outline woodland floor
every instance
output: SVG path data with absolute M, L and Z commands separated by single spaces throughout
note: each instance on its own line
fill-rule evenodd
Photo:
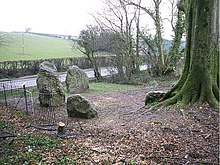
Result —
M 0 119 L 10 121 L 15 124 L 17 136 L 9 145 L 7 139 L 1 142 L 0 164 L 7 164 L 8 159 L 12 159 L 19 164 L 101 164 L 194 164 L 219 164 L 219 109 L 213 109 L 206 105 L 200 107 L 192 106 L 179 107 L 175 105 L 152 112 L 148 112 L 142 108 L 144 105 L 144 100 L 146 93 L 150 90 L 139 85 L 139 89 L 125 92 L 114 92 L 106 94 L 101 93 L 97 95 L 84 95 L 87 99 L 94 103 L 100 118 L 91 120 L 73 119 L 68 118 L 65 110 L 56 110 L 59 119 L 67 124 L 66 132 L 73 133 L 79 133 L 62 139 L 56 138 L 52 141 L 39 143 L 27 142 L 30 138 L 34 136 L 42 138 L 49 137 L 53 140 L 56 135 L 56 131 L 43 131 L 27 127 L 28 118 L 16 114 L 10 110 L 0 110 Z M 161 87 L 153 90 L 167 90 L 167 87 Z

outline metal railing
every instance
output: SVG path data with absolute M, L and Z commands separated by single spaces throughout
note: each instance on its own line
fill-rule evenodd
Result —
M 52 98 L 48 100 L 48 106 L 44 107 L 40 105 L 39 96 L 42 95 L 48 95 L 48 93 L 38 93 L 40 92 L 36 88 L 26 88 L 26 84 L 17 83 L 15 84 L 10 81 L 5 81 L 4 83 L 0 83 L 0 107 L 2 110 L 7 108 L 10 109 L 15 110 L 19 110 L 23 112 L 27 115 L 34 119 L 33 120 L 30 124 L 39 125 L 43 125 L 41 124 L 47 125 L 51 125 L 56 123 L 55 110 L 54 112 L 55 108 L 53 105 L 53 97 Z M 53 96 L 53 93 L 51 91 L 50 95 Z

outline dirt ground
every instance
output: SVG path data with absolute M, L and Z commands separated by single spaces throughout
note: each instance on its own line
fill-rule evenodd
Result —
M 95 137 L 87 139 L 85 145 L 95 151 L 93 156 L 94 160 L 102 158 L 110 158 L 111 162 L 127 162 L 131 161 L 146 164 L 219 164 L 219 121 L 218 110 L 209 108 L 208 106 L 196 107 L 187 107 L 181 108 L 174 106 L 157 110 L 157 111 L 148 113 L 146 109 L 143 109 L 145 96 L 148 91 L 143 89 L 141 90 L 122 93 L 116 93 L 105 95 L 92 97 L 88 98 L 95 103 L 100 115 L 99 119 L 92 121 L 91 124 L 86 122 L 82 124 L 82 128 L 95 136 Z
M 99 115 L 97 119 L 88 120 L 68 118 L 65 109 L 55 111 L 56 113 L 57 121 L 62 121 L 67 124 L 66 133 L 80 133 L 62 139 L 62 150 L 68 150 L 68 153 L 75 153 L 74 161 L 80 164 L 138 164 L 215 164 L 219 164 L 219 110 L 210 108 L 208 105 L 200 106 L 189 106 L 181 107 L 175 105 L 149 112 L 143 108 L 145 96 L 150 89 L 140 86 L 140 89 L 126 92 L 115 92 L 107 94 L 91 95 L 84 96 L 95 105 Z M 42 131 L 31 128 L 27 128 L 22 131 L 29 133 L 42 133 Z M 77 145 L 85 149 L 77 152 L 75 151 L 80 147 L 71 147 L 72 142 Z M 55 134 L 56 132 L 46 132 L 46 134 Z M 159 88 L 153 90 L 165 90 Z M 19 127 L 25 127 L 24 123 Z

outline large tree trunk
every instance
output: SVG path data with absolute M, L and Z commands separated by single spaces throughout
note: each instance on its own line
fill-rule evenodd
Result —
M 219 5 L 216 5 L 219 3 L 218 0 L 185 0 L 185 4 L 187 34 L 187 43 L 185 53 L 185 63 L 182 75 L 179 80 L 177 84 L 168 92 L 164 96 L 163 100 L 166 100 L 161 104 L 166 105 L 173 104 L 177 102 L 184 104 L 195 103 L 202 104 L 207 102 L 213 107 L 218 107 L 219 99 L 219 61 L 218 40 L 217 35 L 218 37 L 219 31 L 218 27 L 219 22 L 217 19 Z

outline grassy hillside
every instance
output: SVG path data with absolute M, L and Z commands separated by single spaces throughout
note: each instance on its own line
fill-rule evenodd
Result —
M 40 59 L 55 58 L 76 57 L 78 57 L 83 56 L 81 52 L 80 51 L 76 49 L 72 49 L 72 46 L 73 42 L 59 38 L 49 37 L 25 33 L 24 36 L 24 55 L 23 52 L 23 44 L 22 33 L 8 33 L 9 36 L 10 34 L 10 42 L 7 47 L 0 47 L 0 61 L 5 61 L 26 60 Z

